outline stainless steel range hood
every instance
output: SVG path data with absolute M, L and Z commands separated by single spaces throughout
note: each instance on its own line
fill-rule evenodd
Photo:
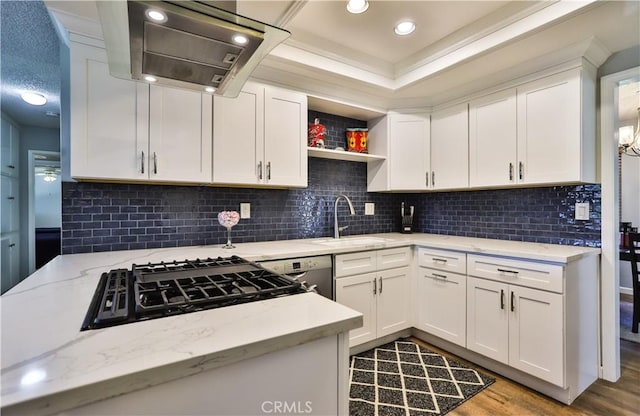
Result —
M 277 45 L 291 35 L 288 31 L 236 14 L 218 7 L 215 1 L 118 1 L 97 1 L 109 62 L 110 73 L 117 77 L 145 81 L 149 75 L 156 79 L 156 83 L 201 91 L 208 87 L 214 88 L 216 94 L 231 97 L 237 96 L 247 79 L 262 59 Z M 159 21 L 152 20 L 153 12 L 161 12 Z M 238 35 L 244 38 L 244 42 L 238 42 Z

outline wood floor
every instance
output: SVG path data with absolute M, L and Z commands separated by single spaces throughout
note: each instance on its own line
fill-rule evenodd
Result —
M 640 344 L 621 340 L 621 378 L 615 383 L 599 380 L 591 386 L 569 406 L 560 403 L 519 384 L 437 348 L 414 337 L 413 341 L 439 353 L 476 368 L 496 378 L 496 382 L 483 391 L 448 414 L 452 416 L 496 416 L 511 415 L 515 416 L 536 415 L 565 416 L 583 415 L 598 416 L 640 416 Z

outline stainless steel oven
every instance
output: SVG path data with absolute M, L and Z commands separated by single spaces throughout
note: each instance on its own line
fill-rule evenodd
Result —
M 315 290 L 321 295 L 335 301 L 335 299 L 332 270 L 332 255 L 324 255 L 310 257 L 294 258 L 264 261 L 259 263 L 262 267 L 275 273 L 281 274 L 297 280 L 301 282 L 306 282 L 306 287 L 311 288 L 315 286 Z

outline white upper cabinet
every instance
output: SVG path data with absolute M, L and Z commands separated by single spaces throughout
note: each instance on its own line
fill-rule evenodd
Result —
M 214 97 L 213 122 L 213 183 L 302 187 L 307 186 L 307 152 L 306 141 L 307 117 L 307 103 L 305 94 L 253 83 L 247 83 L 237 98 Z
M 428 177 L 430 169 L 430 119 L 427 113 L 413 114 L 407 114 L 391 113 L 386 116 L 369 122 L 369 149 L 373 154 L 386 156 L 386 160 L 368 162 L 368 191 L 426 190 L 428 186 Z
M 468 124 L 468 107 L 466 103 L 448 108 L 432 114 L 431 119 L 431 168 L 430 189 L 447 189 L 466 188 L 469 184 L 469 169 L 468 156 L 469 142 L 468 137 L 469 133 Z
M 574 69 L 522 85 L 517 88 L 519 179 L 520 183 L 534 184 L 572 182 L 595 182 L 595 83 L 590 73 L 585 69 Z
M 71 49 L 71 175 L 76 178 L 122 180 L 149 180 L 163 182 L 184 182 L 207 183 L 211 182 L 211 96 L 190 91 L 154 86 L 150 89 L 148 85 L 112 77 L 109 73 L 106 50 L 72 41 Z
M 14 124 L 2 118 L 1 123 L 0 143 L 1 145 L 1 162 L 0 173 L 10 176 L 19 176 L 19 168 L 18 164 L 19 160 L 19 130 Z
M 307 187 L 307 122 L 308 116 L 306 95 L 295 92 L 267 86 L 265 90 L 264 121 L 264 163 L 266 184 L 274 186 L 284 186 Z
M 486 96 L 470 102 L 469 107 L 469 181 L 471 187 L 496 186 L 517 183 L 517 149 L 516 92 L 515 88 Z
M 71 117 L 71 141 L 70 145 L 71 165 L 71 176 L 79 178 L 132 179 L 144 179 L 146 175 L 142 168 L 142 156 L 138 149 L 147 147 L 148 142 L 147 127 L 138 125 L 137 113 L 140 108 L 148 112 L 148 86 L 112 77 L 109 73 L 106 50 L 72 41 L 71 46 L 71 95 L 70 99 Z
M 150 89 L 149 112 L 149 178 L 154 180 L 172 182 L 194 182 L 207 183 L 211 182 L 212 142 L 212 96 L 188 90 L 156 86 L 152 85 Z

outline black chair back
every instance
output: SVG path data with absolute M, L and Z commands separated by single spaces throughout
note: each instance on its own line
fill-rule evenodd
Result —
M 638 333 L 638 328 L 640 321 L 640 275 L 639 271 L 640 263 L 640 233 L 629 233 L 629 246 L 631 257 L 631 271 L 633 294 L 633 310 L 632 333 Z

